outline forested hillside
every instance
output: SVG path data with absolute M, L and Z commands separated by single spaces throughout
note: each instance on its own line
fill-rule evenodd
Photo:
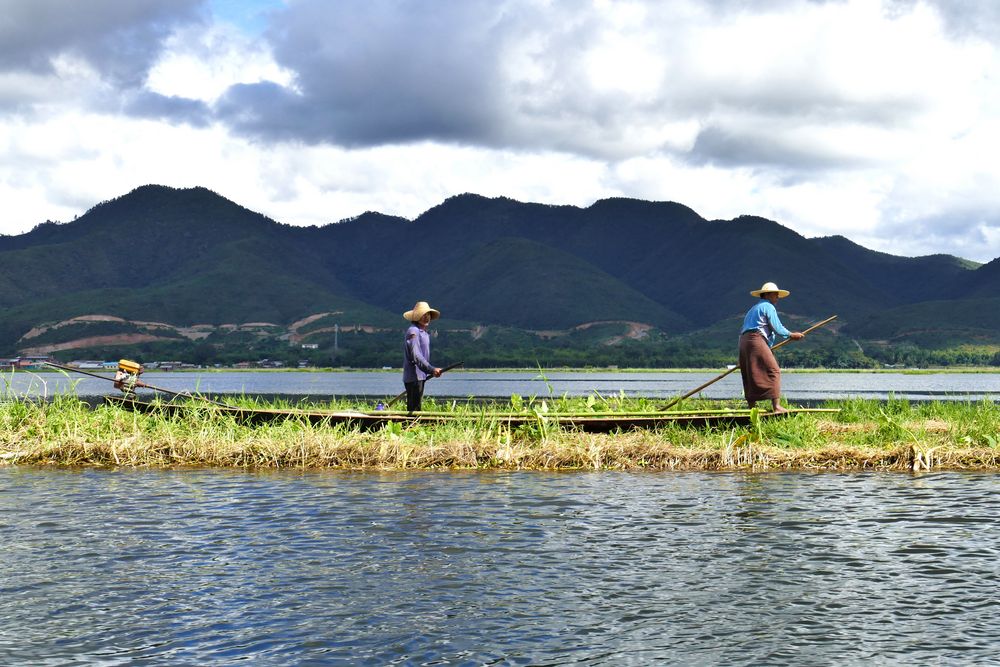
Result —
M 665 366 L 713 365 L 731 360 L 740 317 L 753 301 L 747 292 L 770 280 L 793 292 L 779 307 L 789 326 L 802 327 L 836 313 L 836 326 L 785 353 L 790 364 L 865 365 L 877 363 L 990 363 L 1000 349 L 996 315 L 1000 294 L 1000 260 L 983 266 L 952 256 L 906 258 L 867 250 L 842 237 L 808 239 L 772 221 L 749 215 L 726 221 L 706 220 L 681 203 L 604 199 L 587 208 L 543 205 L 469 195 L 454 196 L 412 221 L 372 212 L 320 227 L 295 227 L 275 222 L 206 190 L 146 186 L 95 207 L 69 224 L 44 223 L 25 235 L 0 238 L 0 355 L 53 353 L 63 358 L 89 356 L 195 357 L 202 362 L 263 358 L 302 359 L 325 365 L 398 365 L 400 314 L 418 300 L 427 300 L 445 314 L 435 325 L 441 343 L 475 365 L 569 364 L 574 365 Z

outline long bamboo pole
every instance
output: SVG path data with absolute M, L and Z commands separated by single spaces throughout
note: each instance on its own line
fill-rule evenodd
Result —
M 384 405 L 386 409 L 387 409 L 406 395 L 406 390 L 396 396 Z M 464 365 L 464 362 L 457 362 L 441 369 L 442 376 L 446 372 L 462 366 Z M 430 379 L 434 376 L 432 376 L 427 379 Z
M 225 407 L 234 407 L 224 403 L 199 395 L 186 392 L 178 392 L 154 386 L 141 381 L 137 380 L 134 386 L 148 389 L 176 396 L 200 400 L 217 405 Z M 43 362 L 47 365 L 60 370 L 78 373 L 92 377 L 109 381 L 114 382 L 114 378 L 89 372 L 78 368 L 63 365 L 52 362 Z
M 666 410 L 683 400 L 697 393 L 739 369 L 739 365 L 731 367 L 725 372 L 703 384 L 684 395 L 673 400 L 659 409 Z M 827 324 L 837 318 L 837 314 L 813 325 L 801 333 L 805 335 Z M 790 342 L 792 339 L 788 338 L 774 345 L 771 349 L 773 351 Z

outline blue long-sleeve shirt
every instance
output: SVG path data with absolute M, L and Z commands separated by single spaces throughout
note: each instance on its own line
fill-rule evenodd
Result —
M 756 304 L 750 308 L 745 317 L 741 333 L 755 330 L 760 332 L 768 342 L 769 346 L 773 346 L 777 335 L 788 338 L 791 332 L 782 325 L 776 309 L 773 304 L 766 300 L 762 299 Z
M 430 363 L 430 337 L 428 332 L 415 325 L 411 325 L 407 330 L 405 335 L 404 352 L 403 383 L 426 380 L 429 375 L 433 374 L 434 368 Z

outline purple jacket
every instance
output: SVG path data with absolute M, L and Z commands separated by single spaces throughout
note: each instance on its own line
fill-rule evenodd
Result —
M 428 332 L 413 324 L 407 330 L 405 335 L 404 350 L 403 383 L 426 380 L 433 372 L 434 368 L 430 362 L 430 337 Z

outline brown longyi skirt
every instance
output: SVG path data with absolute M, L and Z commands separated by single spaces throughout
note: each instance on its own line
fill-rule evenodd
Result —
M 739 342 L 739 363 L 746 400 L 750 403 L 766 399 L 772 399 L 780 397 L 781 387 L 781 375 L 779 366 L 765 338 L 758 331 L 742 333 Z

